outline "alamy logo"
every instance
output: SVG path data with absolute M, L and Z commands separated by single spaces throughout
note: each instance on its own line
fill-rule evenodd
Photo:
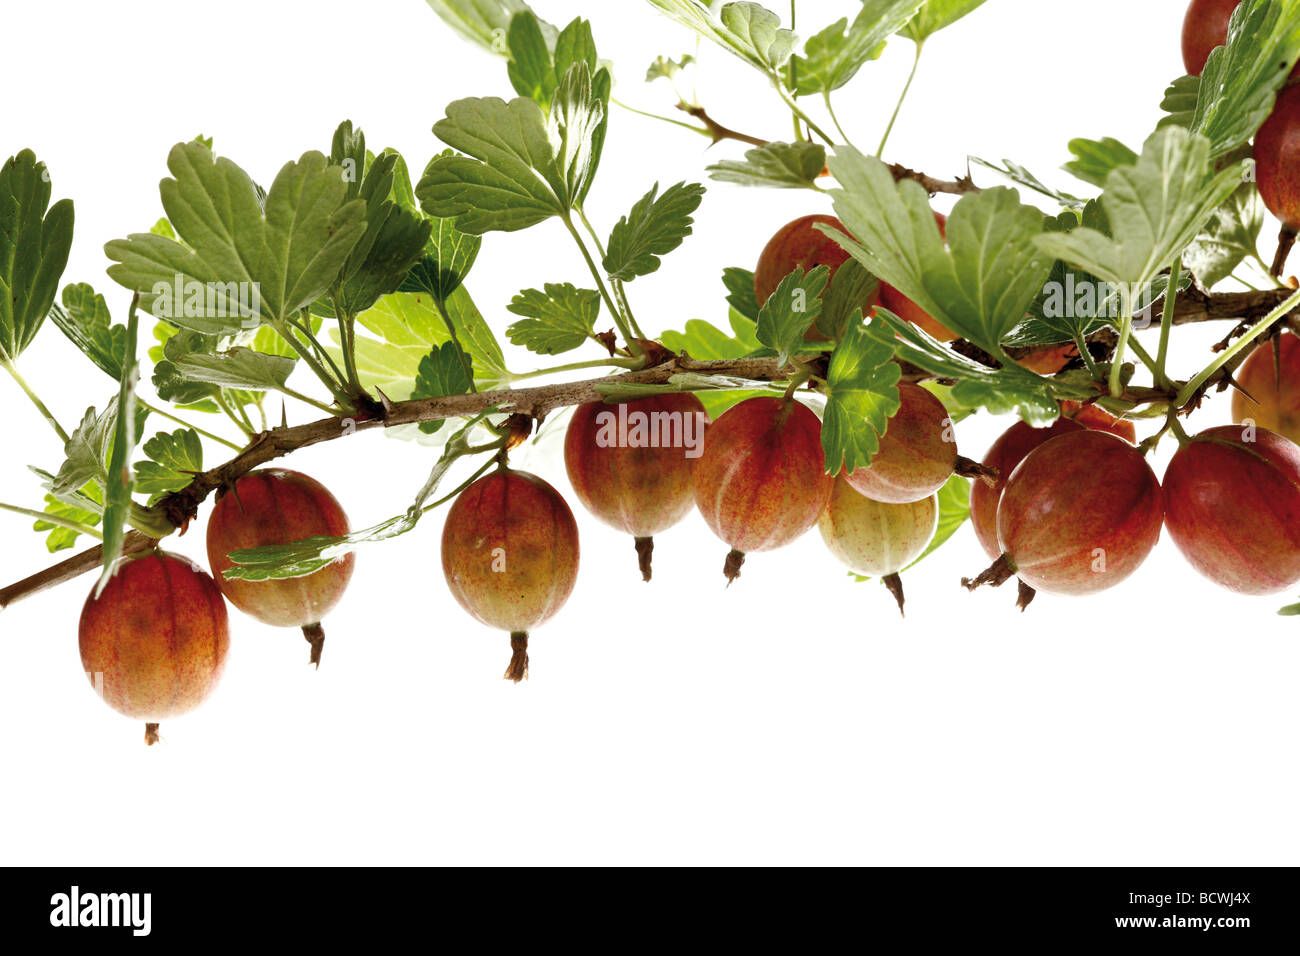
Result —
M 171 282 L 160 280 L 153 285 L 151 292 L 153 299 L 151 311 L 155 318 L 164 319 L 187 318 L 238 318 L 245 327 L 251 328 L 257 324 L 261 307 L 259 282 L 202 282 L 176 275 Z
M 69 893 L 57 893 L 51 897 L 50 924 L 55 927 L 131 928 L 134 936 L 149 936 L 151 929 L 151 893 L 83 893 L 74 885 Z
M 594 439 L 599 447 L 660 448 L 684 448 L 686 458 L 697 458 L 702 454 L 704 433 L 708 418 L 702 411 L 693 413 L 629 410 L 626 404 L 620 404 L 617 411 L 601 411 L 595 417 L 598 430 Z

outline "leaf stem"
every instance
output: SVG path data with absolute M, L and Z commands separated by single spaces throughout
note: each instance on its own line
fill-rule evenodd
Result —
M 44 403 L 20 374 L 12 361 L 4 360 L 0 363 L 37 409 L 45 420 L 55 432 L 63 443 L 67 444 L 71 437 Z
M 1112 397 L 1119 398 L 1123 393 L 1122 373 L 1124 356 L 1132 335 L 1132 291 L 1126 283 L 1119 283 L 1121 318 L 1120 336 L 1112 363 L 1109 379 L 1109 390 Z
M 853 143 L 842 126 L 833 107 L 831 91 L 826 89 L 823 94 L 824 102 L 828 113 L 836 130 L 842 139 L 844 144 L 852 147 Z
M 801 119 L 806 125 L 810 131 L 820 137 L 826 144 L 834 146 L 836 141 L 816 124 L 798 104 L 785 88 L 778 74 L 773 74 L 772 79 L 780 97 L 797 119 Z
M 433 299 L 436 307 L 448 331 L 450 338 L 456 349 L 466 377 L 471 392 L 477 392 L 477 387 L 475 383 L 472 362 L 461 343 L 454 323 L 441 296 L 435 295 Z
M 187 421 L 167 411 L 141 399 L 137 398 L 139 405 L 152 413 L 172 421 L 189 429 L 204 437 L 217 442 L 237 452 L 243 450 L 241 446 L 221 436 L 206 430 Z
M 341 382 L 324 367 L 294 333 L 294 326 L 283 320 L 275 320 L 271 324 L 316 375 L 338 401 L 345 407 L 351 407 L 352 399 L 347 394 Z M 314 337 L 309 337 L 314 342 Z
M 102 540 L 102 534 L 98 530 L 72 520 L 63 518 L 57 515 L 0 502 L 0 510 L 9 512 L 33 518 L 74 532 L 78 534 L 84 534 Z
M 886 146 L 917 73 L 924 46 L 924 41 L 917 41 L 912 67 L 881 140 L 876 156 L 881 159 Z
M 615 279 L 611 279 L 611 286 L 615 297 L 620 305 L 632 331 L 636 337 L 645 339 L 645 335 L 640 329 L 632 312 L 622 281 Z M 602 261 L 606 258 L 606 251 L 598 234 L 588 219 L 582 206 L 574 207 L 581 221 L 591 238 Z
M 631 353 L 635 356 L 640 356 L 643 351 L 631 332 L 618 307 L 612 298 L 601 273 L 576 227 L 570 214 L 566 212 L 560 217 L 577 245 L 597 285 L 599 291 L 616 325 L 623 336 Z
M 1099 367 L 1093 358 L 1087 344 L 1086 340 L 1076 328 L 1074 339 L 1075 345 L 1089 372 L 1095 380 L 1101 381 L 1104 377 Z
M 1166 370 L 1172 326 L 1175 313 L 1182 266 L 1182 258 L 1180 254 L 1175 260 L 1170 272 L 1162 315 L 1159 343 L 1154 374 L 1156 388 L 1169 388 L 1170 384 Z
M 245 435 L 251 439 L 255 436 L 255 431 L 245 415 L 243 420 L 237 415 L 220 390 L 213 394 L 214 401 L 218 406 Z
M 612 97 L 611 102 L 628 112 L 674 125 L 694 132 L 712 140 L 713 134 L 707 129 L 675 118 L 646 111 L 633 107 Z
M 630 370 L 638 370 L 644 367 L 643 359 L 619 358 L 611 357 L 567 364 L 550 368 L 545 368 L 522 373 L 512 373 L 511 381 L 521 380 L 594 368 L 615 367 Z
M 1300 291 L 1297 291 L 1261 320 L 1239 339 L 1217 356 L 1215 360 L 1184 386 L 1175 401 L 1179 408 L 1184 407 L 1191 398 L 1215 373 L 1247 348 L 1258 338 L 1271 328 L 1274 323 L 1286 315 L 1300 304 Z

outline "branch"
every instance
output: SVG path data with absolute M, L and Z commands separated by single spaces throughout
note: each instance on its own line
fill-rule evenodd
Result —
M 373 414 L 347 418 L 329 418 L 298 426 L 276 428 L 256 436 L 248 447 L 226 463 L 196 476 L 186 488 L 168 495 L 155 506 L 175 528 L 182 529 L 197 515 L 200 504 L 214 491 L 232 485 L 240 476 L 295 450 L 370 429 L 469 416 L 494 408 L 504 413 L 524 413 L 539 420 L 558 408 L 603 400 L 595 386 L 606 384 L 666 384 L 671 376 L 685 371 L 771 381 L 785 377 L 775 358 L 697 361 L 681 355 L 649 369 L 572 383 L 501 390 L 382 404 Z M 1207 294 L 1193 287 L 1179 297 L 1174 324 L 1219 320 L 1255 321 L 1269 314 L 1293 292 L 1287 289 L 1234 293 Z M 17 601 L 96 569 L 102 564 L 102 548 L 97 545 L 47 569 L 0 590 L 0 610 Z M 136 553 L 153 545 L 155 540 L 132 530 L 127 536 L 124 553 Z M 917 368 L 903 363 L 902 381 L 919 382 L 933 378 Z M 1132 390 L 1130 397 L 1137 403 L 1159 397 L 1155 390 Z M 956 342 L 954 349 L 993 366 L 998 364 Z

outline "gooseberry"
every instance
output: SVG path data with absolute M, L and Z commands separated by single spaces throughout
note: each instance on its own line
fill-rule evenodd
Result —
M 1234 391 L 1232 401 L 1233 420 L 1240 424 L 1253 423 L 1295 441 L 1300 440 L 1300 337 L 1285 331 L 1272 342 L 1266 342 L 1255 349 L 1235 375 L 1238 389 Z
M 878 450 L 868 466 L 855 469 L 847 475 L 847 480 L 858 492 L 878 501 L 888 503 L 906 503 L 921 500 L 935 493 L 952 476 L 958 456 L 951 420 L 943 403 L 929 391 L 917 385 L 905 383 L 899 386 L 900 409 L 889 421 L 885 433 L 880 437 Z

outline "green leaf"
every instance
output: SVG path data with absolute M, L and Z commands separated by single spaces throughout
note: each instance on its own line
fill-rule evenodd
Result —
M 806 40 L 804 55 L 794 57 L 796 81 L 795 94 L 799 96 L 814 93 L 827 94 L 846 85 L 864 64 L 880 56 L 889 37 L 899 32 L 914 16 L 924 0 L 864 0 L 862 9 L 849 27 L 847 18 L 843 18 Z
M 1076 342 L 1108 325 L 1118 326 L 1119 304 L 1117 295 L 1096 277 L 1084 271 L 1072 269 L 1066 262 L 1057 259 L 1039 297 L 1029 307 L 1026 321 L 1011 331 L 1004 339 L 1004 344 L 1022 346 Z M 1046 221 L 1046 231 L 1056 233 L 1067 233 L 1082 224 L 1092 225 L 1108 233 L 1099 204 L 1094 201 L 1087 206 L 1083 214 L 1070 210 Z
M 605 104 L 593 82 L 592 72 L 585 62 L 576 62 L 562 77 L 551 104 L 550 127 L 553 140 L 559 144 L 556 154 L 556 165 L 560 178 L 557 193 L 566 210 L 581 203 L 592 183 L 598 164 L 606 111 Z
M 135 466 L 135 484 L 138 491 L 151 496 L 151 502 L 164 494 L 184 488 L 203 470 L 203 452 L 199 434 L 191 429 L 179 429 L 170 433 L 162 432 L 153 436 L 144 443 L 142 450 L 149 460 L 137 462 Z
M 927 558 L 945 544 L 970 517 L 970 481 L 954 474 L 937 493 L 939 508 L 938 524 L 933 538 L 923 553 L 903 570 L 908 570 Z
M 872 334 L 865 324 L 848 326 L 843 338 L 832 354 L 827 375 L 827 401 L 821 434 L 827 473 L 832 474 L 867 466 L 879 448 L 879 437 L 885 433 L 889 420 L 900 408 L 897 386 L 901 373 L 885 333 Z
M 340 167 L 348 184 L 348 199 L 359 198 L 365 202 L 365 230 L 348 256 L 331 289 L 330 312 L 336 305 L 346 316 L 364 312 L 383 295 L 395 292 L 422 257 L 429 239 L 430 225 L 419 212 L 409 212 L 391 198 L 400 154 L 387 149 L 367 163 L 364 132 L 352 129 L 351 121 L 344 121 L 335 133 L 329 162 Z
M 691 232 L 694 220 L 691 215 L 699 205 L 705 191 L 703 185 L 682 183 L 671 186 L 660 197 L 657 183 L 635 204 L 629 214 L 620 219 L 611 232 L 603 265 L 609 277 L 625 281 L 655 272 L 660 267 L 660 257 L 674 251 Z
M 726 299 L 733 309 L 751 322 L 757 322 L 759 307 L 756 296 L 754 272 L 738 267 L 726 267 L 723 273 L 723 282 L 728 292 Z
M 759 69 L 769 74 L 779 69 L 791 55 L 795 40 L 794 33 L 780 27 L 780 17 L 756 3 L 738 2 L 724 4 L 715 19 L 707 5 L 697 0 L 649 0 L 652 6 Z
M 1254 183 L 1244 183 L 1236 189 L 1225 203 L 1217 209 L 1197 239 L 1191 243 L 1184 254 L 1184 266 L 1192 272 L 1206 289 L 1210 289 L 1230 276 L 1246 259 L 1257 255 L 1258 241 L 1265 219 L 1265 206 Z
M 545 114 L 533 100 L 520 97 L 507 103 L 495 97 L 457 100 L 448 105 L 445 118 L 434 125 L 434 133 L 448 145 L 469 156 L 443 155 L 432 159 L 415 191 L 424 211 L 432 217 L 455 219 L 458 230 L 478 235 L 491 230 L 513 231 L 525 228 L 566 211 L 567 207 L 560 197 L 555 152 L 548 134 Z
M 377 337 L 357 335 L 357 363 L 363 385 L 368 389 L 380 388 L 390 399 L 399 400 L 410 397 L 422 358 L 434 347 L 450 341 L 446 326 L 431 296 L 421 294 L 393 293 L 380 299 L 376 305 L 357 317 L 357 323 Z M 508 377 L 500 346 L 463 285 L 449 296 L 446 306 L 464 348 L 473 358 L 476 382 L 486 388 L 504 383 Z M 335 347 L 331 352 L 337 360 L 342 356 Z M 337 344 L 337 329 L 330 330 Z
M 103 510 L 102 489 L 93 480 L 77 491 L 65 496 L 68 500 L 61 499 L 52 494 L 46 494 L 44 510 L 47 514 L 93 528 L 99 524 Z M 47 550 L 51 553 L 72 547 L 80 536 L 75 530 L 51 522 L 37 520 L 32 529 L 38 532 L 48 532 L 46 539 Z
M 661 56 L 656 58 L 646 72 L 646 82 L 648 83 L 660 78 L 667 79 L 671 82 L 676 76 L 696 63 L 695 57 L 687 53 L 677 60 Z
M 528 289 L 518 293 L 507 307 L 509 311 L 524 318 L 507 328 L 507 335 L 512 343 L 544 355 L 558 354 L 578 347 L 593 335 L 600 308 L 600 296 L 597 291 L 577 288 L 569 283 L 546 283 L 543 291 Z
M 915 366 L 937 378 L 956 380 L 958 384 L 952 389 L 952 402 L 965 409 L 984 408 L 995 414 L 1017 413 L 1027 422 L 1036 426 L 1048 425 L 1059 416 L 1059 406 L 1051 381 L 1010 363 L 997 371 L 953 351 L 887 310 L 877 307 L 872 329 L 889 337 L 885 340 L 899 360 Z
M 453 342 L 448 342 L 433 349 L 421 360 L 411 398 L 416 399 L 434 398 L 468 393 L 473 385 L 466 372 L 465 363 Z M 437 432 L 445 423 L 445 419 L 420 423 L 420 430 L 426 434 Z
M 828 283 L 830 272 L 827 266 L 818 266 L 806 273 L 798 267 L 781 281 L 760 310 L 756 333 L 759 342 L 777 352 L 779 364 L 784 365 L 792 354 L 800 349 L 804 342 L 804 336 L 820 314 L 822 306 L 821 297 Z
M 723 160 L 706 168 L 714 180 L 749 186 L 784 188 L 813 188 L 826 165 L 826 152 L 823 146 L 809 142 L 791 143 L 776 142 L 746 150 L 745 161 Z
M 120 380 L 126 343 L 126 326 L 112 324 L 110 312 L 102 295 L 96 293 L 88 283 L 78 283 L 65 286 L 62 293 L 62 307 L 56 304 L 51 307 L 50 317 L 71 341 L 97 366 L 115 380 Z
M 1104 186 L 1107 177 L 1114 169 L 1135 165 L 1139 156 L 1119 140 L 1107 137 L 1099 142 L 1082 138 L 1071 140 L 1067 147 L 1076 158 L 1062 167 L 1081 180 L 1100 187 Z
M 175 363 L 175 370 L 181 381 L 227 388 L 260 391 L 283 390 L 296 364 L 293 359 L 260 353 L 244 347 L 238 347 L 209 354 L 191 353 Z
M 183 243 L 153 234 L 137 234 L 107 243 L 104 251 L 114 262 L 107 271 L 115 281 L 140 295 L 141 305 L 156 316 L 197 332 L 222 334 L 252 327 L 263 321 L 279 323 L 310 304 L 327 290 L 366 228 L 364 200 L 347 200 L 348 186 L 339 167 L 330 165 L 323 154 L 311 151 L 282 168 L 265 199 L 265 213 L 249 176 L 229 159 L 216 157 L 203 145 L 190 143 L 173 146 L 167 164 L 174 178 L 163 179 L 160 189 L 167 216 Z
M 63 199 L 50 206 L 51 186 L 47 169 L 30 150 L 23 150 L 6 160 L 0 171 L 0 364 L 15 361 L 35 337 L 51 308 L 69 255 L 73 235 L 74 215 L 72 200 Z
M 915 42 L 922 43 L 930 36 L 954 23 L 982 5 L 985 0 L 928 0 L 917 15 L 902 32 Z
M 504 55 L 506 51 L 504 37 L 514 14 L 530 9 L 524 0 L 425 0 L 435 13 L 463 38 L 476 44 L 491 52 Z
M 482 242 L 482 237 L 465 233 L 456 228 L 452 219 L 430 218 L 431 233 L 422 258 L 410 271 L 398 291 L 409 292 L 424 292 L 438 300 L 445 301 L 461 284 L 475 261 Z
M 96 595 L 100 595 L 115 571 L 125 538 L 127 521 L 132 505 L 134 477 L 131 465 L 131 456 L 137 442 L 136 387 L 139 375 L 137 349 L 139 318 L 134 303 L 128 314 L 123 370 L 116 406 L 115 418 L 108 458 L 102 524 L 103 536 L 102 549 L 103 553 L 102 572 L 95 590 Z
M 1211 53 L 1200 79 L 1197 105 L 1191 123 L 1191 130 L 1209 140 L 1211 155 L 1217 158 L 1238 148 L 1250 140 L 1272 111 L 1277 93 L 1286 82 L 1300 54 L 1300 0 L 1245 0 L 1236 9 L 1232 18 L 1226 46 L 1217 48 Z
M 1209 142 L 1173 125 L 1157 132 L 1148 140 L 1136 165 L 1119 167 L 1108 174 L 1101 202 L 1110 226 L 1111 236 L 1085 226 L 1068 233 L 1044 233 L 1037 240 L 1042 250 L 1114 284 L 1138 285 L 1149 282 L 1187 248 L 1204 224 L 1242 181 L 1246 166 L 1237 163 L 1216 174 L 1211 163 Z
M 889 283 L 950 329 L 996 356 L 1003 336 L 1024 319 L 1025 311 L 1039 294 L 1053 262 L 1034 244 L 1045 223 L 1041 211 L 1022 204 L 1013 189 L 995 188 L 961 198 L 946 222 L 946 250 L 923 187 L 909 180 L 896 184 L 890 170 L 881 162 L 847 147 L 838 149 L 830 167 L 841 187 L 832 191 L 835 213 L 856 239 L 819 225 L 874 275 Z
M 970 162 L 998 173 L 1015 183 L 1037 192 L 1054 200 L 1064 207 L 1078 209 L 1086 205 L 1087 200 L 1069 193 L 1048 186 L 1026 168 L 1011 160 L 1005 158 L 1000 165 L 971 155 Z
M 701 319 L 687 320 L 683 331 L 664 331 L 660 337 L 661 344 L 675 353 L 685 353 L 697 360 L 704 361 L 743 358 L 763 348 L 755 336 L 755 326 L 742 320 L 733 322 L 733 331 L 732 335 Z
M 550 100 L 556 86 L 556 79 L 551 57 L 538 17 L 530 10 L 515 14 L 511 19 L 506 34 L 506 45 L 509 57 L 508 74 L 511 84 L 517 93 L 534 100 L 545 109 L 549 107 Z
M 839 341 L 848 325 L 861 322 L 863 318 L 863 305 L 872 299 L 879 285 L 878 280 L 855 259 L 850 258 L 839 265 L 831 277 L 828 288 L 822 296 L 822 305 L 815 323 L 817 330 L 830 341 Z
M 1157 128 L 1173 125 L 1190 128 L 1193 121 L 1199 96 L 1200 77 L 1188 75 L 1175 79 L 1166 90 L 1160 108 L 1167 114 L 1157 123 Z

